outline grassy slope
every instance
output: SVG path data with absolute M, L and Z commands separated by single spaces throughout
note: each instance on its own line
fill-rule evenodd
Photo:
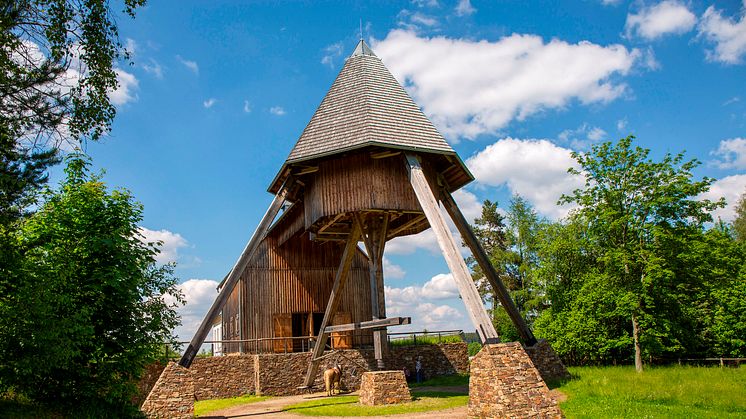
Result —
M 195 402 L 195 408 L 194 410 L 195 416 L 202 416 L 210 412 L 216 411 L 235 406 L 257 402 L 267 399 L 269 397 L 263 396 L 246 395 L 232 398 L 209 400 L 204 400 Z
M 562 385 L 557 388 L 568 396 L 568 400 L 560 405 L 567 418 L 679 418 L 708 417 L 727 418 L 746 417 L 746 368 L 659 367 L 646 369 L 642 374 L 636 373 L 633 367 L 578 367 L 570 369 L 571 373 L 579 377 Z
M 358 396 L 343 396 L 328 398 L 295 404 L 284 408 L 285 411 L 298 414 L 312 416 L 368 416 L 404 414 L 446 409 L 455 407 L 464 406 L 468 403 L 468 396 L 441 392 L 418 392 L 413 394 L 414 400 L 409 403 L 381 406 L 363 406 L 358 403 Z

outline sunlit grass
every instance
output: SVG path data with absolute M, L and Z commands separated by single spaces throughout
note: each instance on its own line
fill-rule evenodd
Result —
M 207 400 L 203 400 L 195 402 L 194 414 L 199 417 L 215 411 L 224 409 L 235 406 L 253 403 L 268 399 L 270 397 L 266 396 L 245 395 L 237 397 L 221 399 Z
M 364 406 L 359 403 L 359 397 L 354 395 L 333 397 L 310 401 L 287 406 L 283 410 L 292 413 L 310 416 L 370 416 L 404 414 L 439 410 L 463 406 L 468 403 L 468 395 L 440 392 L 417 392 L 412 394 L 414 399 L 412 402 L 389 405 L 371 406 Z
M 567 418 L 727 418 L 746 417 L 746 368 L 728 368 L 686 367 L 672 366 L 648 368 L 642 373 L 637 373 L 633 367 L 580 367 L 570 368 L 570 372 L 577 378 L 558 386 L 558 390 L 566 394 L 569 398 L 560 405 Z

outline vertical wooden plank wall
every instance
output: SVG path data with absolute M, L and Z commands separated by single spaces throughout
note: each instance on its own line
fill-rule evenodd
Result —
M 319 243 L 309 240 L 308 233 L 301 231 L 288 239 L 282 235 L 292 229 L 304 214 L 302 203 L 296 203 L 278 222 L 267 237 L 259 246 L 255 256 L 241 276 L 241 280 L 223 309 L 224 337 L 231 339 L 252 339 L 274 337 L 273 315 L 280 313 L 324 313 L 344 244 L 332 242 Z M 343 291 L 343 297 L 339 311 L 349 313 L 352 323 L 371 320 L 369 274 L 367 258 L 363 252 L 358 251 L 353 260 L 349 280 Z M 230 319 L 237 315 L 240 306 L 244 308 L 241 314 L 243 336 L 238 337 L 236 328 L 230 325 Z M 357 335 L 352 343 L 357 346 L 363 343 L 369 344 L 372 339 L 369 331 L 362 339 Z M 268 353 L 274 349 L 272 342 L 267 341 L 258 349 Z M 257 348 L 251 343 L 244 346 L 245 352 L 254 352 Z M 238 345 L 228 345 L 228 352 L 238 351 Z M 241 287 L 242 305 L 238 302 L 239 287 Z M 280 239 L 286 240 L 281 246 L 276 245 Z

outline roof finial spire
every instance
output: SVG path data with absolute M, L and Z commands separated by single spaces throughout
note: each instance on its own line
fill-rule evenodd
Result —
M 362 20 L 360 17 L 360 41 L 364 40 L 363 39 L 362 21 Z

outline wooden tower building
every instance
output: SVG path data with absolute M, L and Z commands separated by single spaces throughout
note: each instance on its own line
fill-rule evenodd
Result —
M 303 341 L 280 338 L 312 335 L 313 359 L 320 358 L 331 334 L 333 347 L 341 348 L 373 344 L 380 369 L 386 345 L 386 327 L 406 323 L 409 318 L 386 318 L 382 259 L 385 242 L 396 237 L 415 234 L 432 227 L 475 328 L 483 342 L 497 342 L 497 335 L 441 211 L 439 202 L 454 222 L 528 345 L 535 341 L 450 194 L 474 179 L 460 158 L 362 39 L 340 72 L 268 189 L 276 196 L 239 259 L 223 283 L 219 294 L 179 364 L 188 367 L 221 310 L 224 337 L 251 341 L 225 350 L 288 350 L 288 345 L 302 350 Z M 306 382 L 310 383 L 317 364 L 312 361 Z M 357 246 L 362 241 L 365 253 Z

